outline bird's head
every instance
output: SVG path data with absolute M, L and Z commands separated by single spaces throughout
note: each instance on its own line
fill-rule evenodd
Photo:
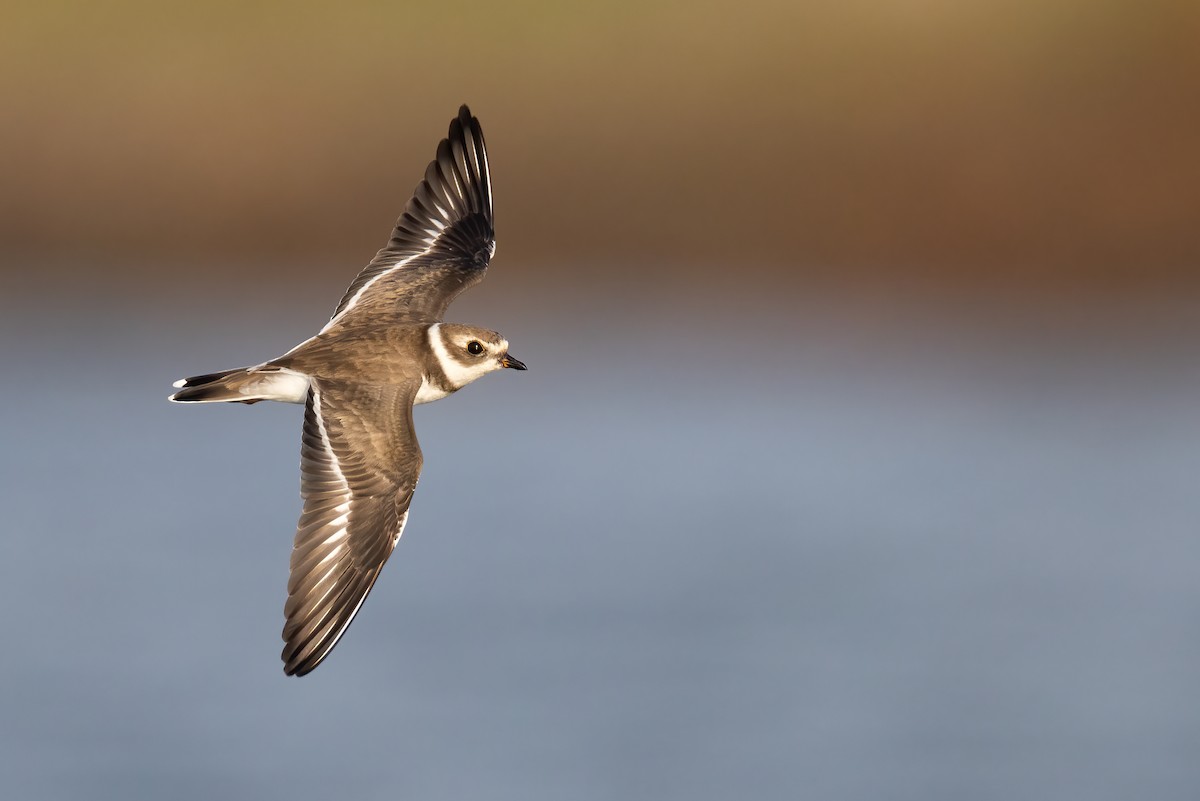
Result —
M 508 341 L 496 332 L 478 327 L 449 323 L 440 323 L 430 327 L 430 345 L 447 379 L 458 389 L 488 373 L 502 369 L 527 370 L 526 365 L 510 355 Z

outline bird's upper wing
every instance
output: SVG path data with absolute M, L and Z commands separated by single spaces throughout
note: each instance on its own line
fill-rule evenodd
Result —
M 346 316 L 387 312 L 400 322 L 439 322 L 451 301 L 466 288 L 482 280 L 495 247 L 491 184 L 486 149 L 480 124 L 464 104 L 450 125 L 448 137 L 440 142 L 436 155 L 396 224 L 389 243 L 355 279 L 339 303 L 327 328 Z
M 423 458 L 412 426 L 412 404 L 415 388 L 352 386 L 314 379 L 308 397 L 302 438 L 301 487 L 303 506 L 292 554 L 283 632 L 285 673 L 302 676 L 315 668 L 332 650 L 353 619 L 402 534 Z

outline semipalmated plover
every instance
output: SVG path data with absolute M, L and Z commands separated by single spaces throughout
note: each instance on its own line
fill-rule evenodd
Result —
M 301 491 L 303 506 L 292 551 L 282 657 L 287 675 L 306 675 L 326 658 L 353 619 L 403 533 L 423 457 L 413 427 L 412 405 L 441 399 L 492 371 L 527 367 L 508 353 L 508 342 L 498 333 L 477 327 L 441 322 L 455 296 L 482 279 L 495 249 L 492 198 L 487 154 L 479 122 L 463 105 L 395 227 L 389 242 L 355 278 L 327 324 L 315 335 L 278 358 L 253 366 L 179 380 L 172 402 L 254 402 L 269 400 L 306 404 L 301 451 Z

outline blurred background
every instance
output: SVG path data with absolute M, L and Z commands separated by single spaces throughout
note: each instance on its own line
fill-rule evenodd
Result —
M 616 2 L 592 7 L 518 0 L 507 4 L 16 2 L 0 24 L 0 358 L 4 364 L 0 600 L 7 613 L 0 719 L 0 781 L 8 798 L 459 798 L 1194 799 L 1200 791 L 1200 637 L 1197 335 L 1200 331 L 1200 9 L 1186 2 L 859 0 L 837 3 Z M 491 153 L 499 246 L 488 280 L 455 303 L 450 318 L 500 329 L 530 372 L 492 377 L 415 415 L 427 462 L 406 535 L 367 604 L 332 657 L 311 677 L 286 680 L 276 655 L 297 501 L 300 409 L 284 405 L 177 407 L 164 402 L 174 378 L 272 358 L 319 329 L 355 273 L 376 253 L 461 102 L 481 117 Z

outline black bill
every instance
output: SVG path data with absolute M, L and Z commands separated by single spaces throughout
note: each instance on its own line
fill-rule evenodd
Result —
M 504 368 L 509 368 L 519 370 L 527 370 L 526 365 L 522 362 L 507 354 L 501 359 L 501 363 Z

